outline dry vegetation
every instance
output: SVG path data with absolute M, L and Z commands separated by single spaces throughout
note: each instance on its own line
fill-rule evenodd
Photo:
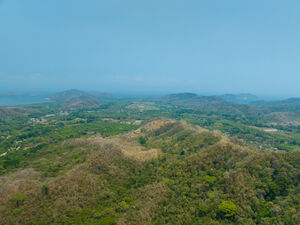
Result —
M 105 138 L 99 135 L 86 138 L 71 139 L 60 144 L 55 151 L 46 158 L 39 158 L 32 162 L 33 168 L 23 169 L 0 177 L 0 224 L 162 224 L 279 224 L 296 224 L 299 219 L 297 212 L 299 200 L 297 189 L 299 170 L 296 166 L 299 159 L 299 152 L 282 153 L 278 152 L 263 153 L 255 151 L 242 142 L 186 123 L 173 120 L 156 120 L 145 124 L 137 130 L 121 135 Z M 225 215 L 220 207 L 221 203 L 226 207 L 229 200 L 234 206 L 229 217 Z M 53 172 L 44 173 L 45 168 Z

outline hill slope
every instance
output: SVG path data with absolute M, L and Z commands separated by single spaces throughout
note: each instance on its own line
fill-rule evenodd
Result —
M 299 195 L 300 155 L 298 151 L 284 152 L 260 152 L 237 140 L 233 140 L 216 132 L 212 132 L 186 123 L 173 120 L 156 120 L 145 124 L 137 130 L 121 135 L 104 138 L 98 135 L 69 140 L 48 151 L 48 155 L 35 159 L 26 167 L 16 172 L 0 177 L 0 224 L 6 224 L 299 224 Z

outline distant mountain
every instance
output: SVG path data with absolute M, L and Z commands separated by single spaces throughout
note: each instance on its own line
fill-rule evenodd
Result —
M 244 94 L 229 94 L 221 95 L 220 97 L 225 100 L 228 101 L 241 104 L 247 104 L 254 101 L 258 101 L 260 99 L 256 96 L 251 94 L 247 94 L 248 93 Z
M 288 99 L 277 101 L 259 101 L 251 102 L 252 105 L 259 106 L 264 106 L 268 107 L 277 106 L 300 106 L 300 98 L 288 98 Z
M 217 111 L 219 112 L 232 114 L 239 115 L 244 115 L 255 114 L 258 112 L 251 106 L 247 105 L 243 105 L 231 102 L 226 101 L 222 98 L 217 96 L 198 96 L 197 94 L 189 93 L 180 93 L 178 94 L 172 94 L 161 97 L 158 100 L 164 103 L 169 103 L 175 105 L 182 106 L 193 109 L 207 111 Z
M 48 96 L 51 100 L 60 104 L 61 104 L 61 108 L 64 110 L 76 109 L 81 108 L 93 108 L 97 107 L 102 104 L 100 102 L 95 96 L 83 91 L 72 89 L 73 90 L 69 90 L 61 92 Z
M 92 97 L 91 95 L 83 91 L 78 90 L 74 89 L 70 89 L 72 90 L 68 90 L 56 93 L 49 96 L 48 96 L 52 101 L 61 102 L 65 102 L 71 100 L 71 99 L 85 96 L 86 97 Z

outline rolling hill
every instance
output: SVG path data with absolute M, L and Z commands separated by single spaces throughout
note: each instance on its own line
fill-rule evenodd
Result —
M 180 121 L 170 120 L 156 120 L 146 123 L 136 130 L 120 135 L 105 138 L 97 135 L 65 141 L 47 150 L 42 150 L 44 153 L 19 170 L 1 177 L 0 182 L 0 224 L 135 224 L 299 224 L 299 194 L 297 190 L 300 175 L 298 151 L 286 152 L 275 151 L 269 152 L 258 151 L 242 142 L 222 135 L 218 132 L 210 131 Z
M 95 108 L 100 106 L 101 104 L 100 102 L 95 96 L 85 92 L 79 90 L 73 89 L 61 92 L 48 96 L 51 100 L 60 104 L 62 110 L 69 110 L 83 108 Z
M 232 114 L 243 116 L 251 115 L 252 116 L 257 115 L 260 111 L 249 105 L 244 105 L 226 101 L 220 97 L 216 96 L 199 96 L 195 94 L 191 93 L 180 93 L 178 94 L 173 94 L 164 96 L 158 99 L 158 101 L 188 108 L 205 111 L 209 111 L 216 112 Z
M 288 98 L 288 99 L 277 101 L 257 101 L 251 102 L 252 105 L 259 106 L 272 107 L 289 106 L 296 106 L 300 107 L 300 98 Z

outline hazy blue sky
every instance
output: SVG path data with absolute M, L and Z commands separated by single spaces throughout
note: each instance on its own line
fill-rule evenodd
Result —
M 27 90 L 60 90 L 70 88 L 115 92 L 137 92 L 160 93 L 190 91 L 202 94 L 212 94 L 250 92 L 258 95 L 295 96 L 300 97 L 300 0 L 94 0 L 0 0 L 0 91 Z

